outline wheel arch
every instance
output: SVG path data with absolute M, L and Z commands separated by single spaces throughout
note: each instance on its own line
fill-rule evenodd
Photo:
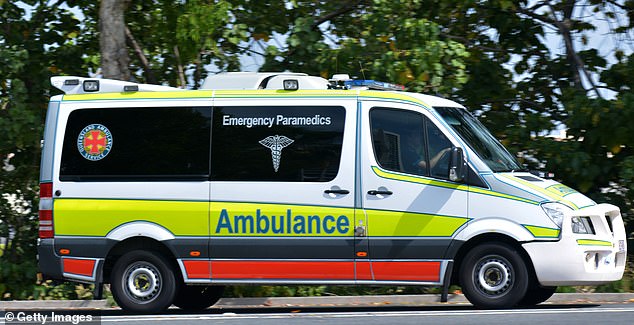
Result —
M 156 223 L 145 221 L 134 221 L 126 223 L 120 225 L 108 232 L 106 238 L 117 241 L 123 241 L 130 238 L 137 237 L 146 237 L 151 238 L 157 241 L 173 240 L 175 238 L 174 234 L 164 227 Z
M 126 253 L 136 250 L 142 250 L 155 252 L 160 254 L 170 262 L 175 275 L 182 281 L 182 277 L 181 270 L 176 261 L 175 255 L 165 243 L 150 237 L 140 236 L 130 237 L 115 244 L 109 251 L 105 258 L 103 270 L 103 281 L 106 283 L 110 283 L 110 276 L 113 268 L 118 259 Z
M 458 284 L 458 274 L 465 255 L 473 248 L 483 243 L 498 242 L 505 243 L 518 250 L 528 269 L 531 283 L 536 279 L 534 266 L 530 257 L 521 244 L 535 239 L 526 227 L 506 218 L 492 217 L 487 218 L 478 218 L 467 223 L 455 236 L 445 254 L 445 258 L 454 260 L 453 271 L 451 283 Z
M 529 284 L 537 284 L 536 275 L 533 263 L 525 249 L 522 247 L 521 242 L 510 236 L 502 233 L 488 232 L 490 233 L 482 233 L 471 238 L 466 241 L 461 241 L 453 240 L 448 252 L 449 258 L 454 260 L 452 276 L 451 277 L 451 284 L 456 284 L 461 285 L 459 282 L 459 274 L 464 258 L 469 251 L 478 246 L 485 243 L 500 243 L 508 245 L 517 250 L 525 264 L 527 268 L 529 277 Z

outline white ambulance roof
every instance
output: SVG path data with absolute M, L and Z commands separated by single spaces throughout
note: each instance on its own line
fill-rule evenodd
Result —
M 408 95 L 418 99 L 429 105 L 433 107 L 453 107 L 466 109 L 464 106 L 451 100 L 440 97 L 415 93 L 407 92 Z
M 238 90 L 261 89 L 284 89 L 282 82 L 285 79 L 296 79 L 299 83 L 299 89 L 328 89 L 328 81 L 320 77 L 310 76 L 304 73 L 280 72 L 226 72 L 208 76 L 203 83 L 200 89 L 215 90 Z
M 328 80 L 317 76 L 310 76 L 304 73 L 282 72 L 226 72 L 208 76 L 205 80 L 200 89 L 205 90 L 233 90 L 284 89 L 284 80 L 295 80 L 299 90 L 323 90 L 330 89 L 331 85 Z M 152 91 L 156 92 L 169 91 L 183 91 L 183 89 L 157 85 L 139 84 L 123 81 L 106 79 L 86 78 L 71 76 L 58 76 L 50 78 L 52 85 L 68 94 L 84 94 Z M 440 97 L 415 93 L 389 90 L 381 90 L 385 92 L 403 94 L 413 97 L 432 107 L 454 107 L 466 109 L 465 107 L 453 101 Z M 352 84 L 350 91 L 367 89 L 372 87 L 361 85 Z M 385 88 L 391 88 L 399 85 L 393 85 L 372 80 L 365 80 L 373 84 L 389 85 Z M 90 83 L 94 87 L 87 89 L 86 83 Z M 346 75 L 338 75 L 341 77 L 350 78 Z M 356 80 L 346 79 L 352 81 Z

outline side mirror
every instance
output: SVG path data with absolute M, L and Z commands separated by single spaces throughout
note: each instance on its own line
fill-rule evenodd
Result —
M 464 180 L 466 176 L 465 176 L 467 168 L 466 162 L 462 148 L 453 147 L 451 151 L 450 163 L 449 168 L 449 177 L 450 181 L 456 182 L 460 182 Z

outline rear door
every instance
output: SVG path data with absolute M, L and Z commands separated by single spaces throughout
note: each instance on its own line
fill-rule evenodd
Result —
M 440 283 L 447 265 L 443 257 L 454 232 L 467 221 L 467 192 L 459 189 L 461 185 L 448 180 L 449 151 L 453 144 L 440 126 L 432 122 L 432 115 L 422 107 L 393 103 L 367 101 L 362 103 L 361 191 L 364 212 L 367 219 L 367 232 L 369 239 L 369 253 L 374 281 Z
M 210 228 L 211 277 L 213 282 L 278 282 L 296 283 L 354 280 L 354 173 L 355 119 L 356 101 L 337 99 L 238 99 L 220 97 L 215 100 L 212 127 L 212 169 Z

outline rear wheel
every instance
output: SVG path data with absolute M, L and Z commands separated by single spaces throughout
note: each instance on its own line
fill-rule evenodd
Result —
M 467 253 L 461 265 L 459 276 L 463 291 L 467 299 L 475 306 L 479 308 L 509 308 L 517 305 L 526 294 L 528 287 L 528 271 L 525 264 L 518 251 L 509 245 L 502 243 L 491 243 L 477 246 Z
M 111 289 L 115 300 L 123 310 L 139 313 L 154 313 L 162 311 L 169 307 L 172 303 L 176 292 L 176 282 L 174 274 L 169 262 L 164 257 L 157 253 L 148 251 L 138 250 L 127 253 L 119 258 L 113 268 L 111 276 Z
M 538 304 L 544 302 L 554 295 L 557 287 L 541 287 L 537 286 L 529 289 L 524 297 L 519 303 L 519 305 L 524 306 L 533 306 Z
M 194 286 L 182 285 L 173 303 L 173 304 L 178 307 L 185 310 L 196 311 L 203 310 L 215 304 L 221 297 L 224 290 L 224 286 Z

